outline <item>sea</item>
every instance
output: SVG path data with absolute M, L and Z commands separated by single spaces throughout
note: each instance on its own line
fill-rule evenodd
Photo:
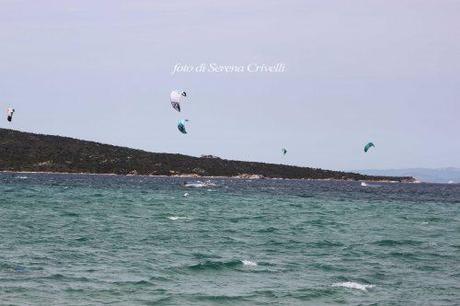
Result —
M 212 179 L 130 176 L 9 173 L 1 173 L 0 178 L 0 305 L 327 305 L 460 305 L 460 185 L 452 184 L 367 183 L 364 187 L 357 181 L 335 181 L 257 179 L 253 180 L 216 178 Z

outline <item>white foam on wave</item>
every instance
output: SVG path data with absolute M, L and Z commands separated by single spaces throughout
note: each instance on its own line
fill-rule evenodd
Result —
M 15 178 L 20 179 L 28 179 L 28 177 L 26 176 L 18 176 Z
M 189 218 L 186 217 L 174 216 L 170 216 L 167 218 L 174 221 L 177 220 L 184 220 Z
M 342 287 L 346 288 L 362 290 L 363 291 L 367 291 L 367 289 L 374 288 L 375 286 L 376 285 L 366 284 L 362 284 L 355 282 L 344 282 L 340 283 L 336 283 L 331 286 L 336 287 Z
M 244 266 L 257 266 L 257 262 L 252 261 L 248 260 L 243 260 L 240 262 L 242 262 Z
M 365 182 L 361 182 L 361 186 L 364 187 L 370 187 L 374 188 L 379 187 L 382 185 L 374 184 L 368 184 Z
M 188 187 L 201 188 L 206 187 L 217 186 L 216 184 L 208 180 L 208 181 L 203 182 L 199 181 L 192 183 L 185 183 L 185 185 L 183 186 Z
M 198 188 L 204 187 L 203 183 L 187 183 L 183 186 L 187 187 L 191 187 Z

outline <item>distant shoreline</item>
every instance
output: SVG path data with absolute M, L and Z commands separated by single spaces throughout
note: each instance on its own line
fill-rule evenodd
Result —
M 64 175 L 78 175 L 101 176 L 133 177 L 141 177 L 164 178 L 191 178 L 199 180 L 200 179 L 227 179 L 250 180 L 295 180 L 318 181 L 329 181 L 352 182 L 364 182 L 387 183 L 406 183 L 411 184 L 422 183 L 418 181 L 405 181 L 383 180 L 361 180 L 347 179 L 325 178 L 288 178 L 266 177 L 252 177 L 230 176 L 198 176 L 195 174 L 169 175 L 156 175 L 134 174 L 101 173 L 79 172 L 61 172 L 39 171 L 22 171 L 0 170 L 0 173 L 5 174 L 41 174 Z
M 379 176 L 309 167 L 249 161 L 230 160 L 211 155 L 204 155 L 197 157 L 174 153 L 157 153 L 66 137 L 29 133 L 6 129 L 0 129 L 0 171 L 28 173 L 37 173 L 103 175 L 139 175 L 157 177 L 215 178 L 268 179 L 294 179 L 393 182 L 414 182 L 415 178 L 407 176 Z

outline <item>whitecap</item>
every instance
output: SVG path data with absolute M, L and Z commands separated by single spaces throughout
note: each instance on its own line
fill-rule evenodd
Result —
M 251 267 L 257 266 L 257 262 L 248 260 L 244 260 L 240 261 L 242 262 L 244 266 L 253 266 Z
M 368 184 L 365 182 L 361 182 L 361 186 L 364 187 L 370 187 L 374 188 L 379 187 L 382 185 L 374 184 Z
M 186 217 L 172 216 L 170 216 L 167 218 L 174 221 L 177 220 L 184 220 L 188 218 Z
M 362 284 L 355 282 L 344 282 L 340 283 L 336 283 L 331 286 L 336 287 L 342 287 L 346 288 L 362 290 L 363 291 L 367 291 L 368 288 L 374 288 L 375 286 L 376 285 L 366 284 Z
M 18 176 L 15 178 L 20 179 L 28 179 L 28 177 L 26 176 Z
M 187 187 L 191 187 L 198 188 L 204 187 L 203 183 L 187 183 L 183 186 Z
M 208 180 L 208 181 L 203 182 L 199 181 L 191 183 L 185 183 L 184 186 L 186 187 L 190 187 L 199 188 L 208 187 L 217 186 L 216 184 Z

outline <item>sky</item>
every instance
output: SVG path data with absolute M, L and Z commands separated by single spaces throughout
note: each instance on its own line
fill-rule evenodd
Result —
M 0 107 L 13 106 L 16 110 L 12 125 L 5 120 L 0 127 L 32 132 L 66 136 L 157 152 L 179 153 L 197 156 L 211 154 L 230 159 L 270 162 L 341 170 L 425 167 L 460 167 L 460 1 L 391 1 L 305 1 L 250 1 L 244 0 L 220 1 L 119 1 L 49 1 L 0 0 Z M 243 67 L 242 71 L 226 72 L 173 72 L 175 65 L 197 66 L 203 64 L 208 68 L 212 65 Z M 168 100 L 172 89 L 186 90 L 189 97 L 181 113 L 174 112 Z M 248 65 L 274 65 L 280 63 L 285 65 L 284 72 L 248 72 Z M 177 132 L 177 120 L 190 119 L 187 136 Z M 362 148 L 370 140 L 376 148 L 365 155 Z M 289 150 L 285 157 L 280 153 L 283 147 Z

